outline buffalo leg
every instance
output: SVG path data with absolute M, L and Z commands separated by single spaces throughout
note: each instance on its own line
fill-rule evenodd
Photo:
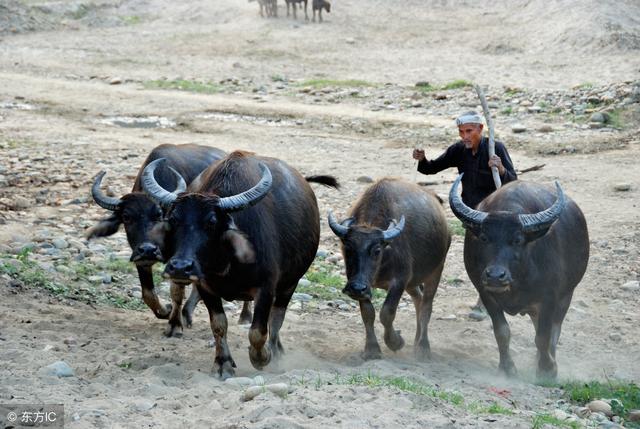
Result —
M 422 297 L 422 293 L 419 286 L 415 285 L 416 286 L 410 286 L 407 288 L 407 292 L 410 296 L 414 305 L 415 310 L 416 314 L 417 324 L 415 337 L 414 344 L 417 344 L 420 338 L 421 333 L 420 314 Z
M 252 319 L 251 301 L 244 301 L 240 316 L 239 317 L 238 324 L 247 324 L 251 323 Z
M 499 354 L 499 369 L 503 371 L 509 376 L 514 376 L 518 373 L 510 354 L 510 329 L 503 312 L 498 306 L 493 299 L 486 295 L 481 294 L 482 301 L 492 320 L 494 335 L 498 344 Z
M 254 310 L 254 315 L 251 327 L 249 331 L 249 339 L 250 343 L 249 352 L 250 361 L 255 368 L 260 370 L 266 366 L 271 361 L 271 351 L 268 343 L 266 344 L 268 336 L 268 327 L 271 310 L 274 301 L 270 285 L 266 285 L 259 289 L 258 295 L 256 299 Z
M 425 361 L 431 358 L 430 344 L 428 337 L 428 326 L 431 317 L 433 306 L 433 302 L 439 283 L 444 265 L 443 263 L 426 277 L 423 279 L 422 298 L 420 309 L 418 313 L 418 322 L 419 326 L 418 330 L 420 334 L 418 339 L 415 344 L 415 348 L 414 352 L 417 360 L 421 361 Z
M 158 319 L 167 319 L 171 312 L 171 308 L 170 304 L 165 307 L 161 304 L 155 291 L 152 272 L 152 265 L 147 266 L 136 266 L 138 273 L 141 286 L 142 298 L 145 303 L 153 312 Z
M 209 314 L 210 324 L 215 343 L 215 355 L 213 371 L 217 373 L 223 380 L 234 376 L 236 365 L 230 353 L 227 341 L 227 332 L 228 324 L 221 298 L 212 295 L 203 288 L 199 288 L 199 292 L 207 308 Z
M 171 282 L 170 292 L 172 301 L 172 309 L 169 318 L 168 325 L 163 334 L 168 337 L 181 337 L 183 333 L 182 313 L 181 311 L 184 298 L 184 292 L 185 286 Z
M 322 13 L 322 8 L 320 8 L 318 12 L 319 22 L 321 23 L 323 22 Z
M 316 22 L 316 9 L 312 7 L 312 22 Z
M 280 340 L 279 333 L 285 317 L 287 307 L 293 293 L 292 291 L 291 293 L 278 296 L 274 302 L 270 315 L 269 326 L 269 345 L 274 358 L 280 358 L 284 353 L 284 348 Z
M 386 345 L 394 352 L 399 350 L 403 347 L 405 343 L 399 331 L 394 330 L 393 326 L 393 322 L 395 318 L 398 304 L 401 297 L 404 291 L 404 284 L 400 282 L 394 281 L 389 286 L 386 297 L 380 312 L 380 320 L 384 327 L 384 340 Z
M 309 0 L 304 0 L 304 4 L 305 20 L 307 21 L 309 20 L 307 10 L 307 1 Z
M 556 303 L 549 302 L 542 304 L 538 321 L 538 328 L 535 341 L 538 352 L 538 357 L 537 378 L 554 380 L 557 376 L 556 350 L 561 331 L 561 325 L 568 309 L 571 299 L 571 295 L 568 295 Z
M 197 305 L 200 300 L 200 296 L 198 292 L 195 284 L 192 283 L 191 292 L 182 310 L 182 315 L 185 321 L 186 327 L 191 328 L 193 320 L 193 313 Z
M 359 301 L 361 314 L 365 327 L 366 339 L 364 352 L 362 356 L 364 360 L 379 359 L 383 356 L 381 350 L 376 338 L 374 325 L 375 317 L 375 310 L 370 300 L 366 299 Z

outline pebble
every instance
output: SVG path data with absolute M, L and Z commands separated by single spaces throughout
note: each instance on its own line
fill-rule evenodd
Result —
M 640 410 L 631 410 L 628 415 L 628 419 L 633 422 L 640 421 Z
M 538 128 L 537 131 L 544 133 L 549 133 L 554 131 L 553 127 L 549 125 L 543 125 Z
M 311 285 L 311 282 L 309 280 L 302 278 L 301 278 L 298 283 L 298 286 L 303 287 L 307 287 Z
M 249 401 L 260 395 L 265 390 L 265 386 L 251 386 L 244 391 L 241 398 L 244 401 Z
M 629 291 L 636 291 L 640 290 L 640 281 L 631 281 L 624 283 L 621 287 L 622 290 Z
M 122 83 L 122 78 L 118 77 L 114 77 L 110 79 L 109 82 L 110 85 L 118 85 Z
M 517 134 L 519 133 L 523 133 L 527 131 L 527 129 L 524 125 L 520 124 L 513 124 L 511 128 L 512 132 Z
M 625 192 L 630 190 L 631 189 L 631 185 L 628 183 L 620 183 L 615 185 L 614 186 L 614 190 L 620 192 Z
M 31 207 L 31 201 L 26 198 L 23 197 L 18 195 L 14 197 L 13 201 L 9 201 L 9 208 L 12 210 L 17 211 L 24 210 L 30 207 Z
M 477 321 L 481 321 L 487 318 L 487 314 L 485 312 L 475 309 L 469 313 L 468 317 L 473 320 Z
M 372 183 L 375 181 L 369 176 L 361 176 L 357 178 L 357 182 L 362 183 Z
M 602 413 L 607 416 L 611 416 L 612 414 L 611 406 L 606 402 L 601 400 L 595 400 L 593 401 L 592 401 L 586 405 L 593 413 Z
M 154 402 L 146 400 L 142 400 L 134 404 L 134 409 L 139 412 L 145 412 L 150 410 L 154 408 L 157 404 Z
M 308 302 L 312 300 L 312 295 L 304 293 L 294 293 L 292 297 L 293 300 L 296 301 L 304 302 Z
M 609 336 L 610 339 L 615 342 L 620 342 L 622 339 L 622 335 L 619 333 L 613 332 L 615 333 L 610 333 Z
M 609 120 L 609 116 L 607 113 L 603 112 L 596 112 L 592 114 L 590 118 L 590 122 L 595 123 L 601 123 L 603 124 L 608 122 Z
M 289 386 L 285 383 L 274 383 L 276 384 L 265 385 L 266 389 L 271 392 L 279 396 L 285 398 L 289 391 Z
M 69 247 L 69 243 L 63 238 L 57 238 L 52 241 L 53 246 L 54 246 L 58 249 L 65 249 Z
M 320 258 L 324 258 L 327 257 L 328 253 L 328 251 L 324 249 L 318 249 L 316 255 L 316 256 Z
M 60 377 L 71 377 L 75 375 L 73 370 L 66 362 L 62 361 L 57 361 L 52 364 L 47 366 L 43 368 L 43 373 L 46 375 L 52 375 Z
M 584 419 L 588 418 L 591 414 L 591 410 L 587 407 L 577 407 L 574 409 L 574 413 L 579 417 Z
M 445 316 L 439 317 L 438 316 L 438 320 L 451 321 L 453 321 L 457 319 L 457 316 L 454 314 L 450 314 Z
M 254 384 L 254 380 L 252 378 L 246 377 L 232 377 L 225 380 L 225 383 L 237 386 L 251 386 Z

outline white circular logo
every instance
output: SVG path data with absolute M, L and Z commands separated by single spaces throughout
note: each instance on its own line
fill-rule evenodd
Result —
M 15 412 L 9 412 L 7 415 L 8 420 L 11 422 L 15 422 L 17 420 L 17 416 Z

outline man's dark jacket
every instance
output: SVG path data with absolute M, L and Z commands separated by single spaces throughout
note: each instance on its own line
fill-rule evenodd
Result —
M 462 199 L 469 207 L 474 208 L 485 198 L 496 189 L 488 163 L 489 159 L 488 148 L 488 138 L 482 137 L 476 156 L 472 155 L 471 149 L 467 149 L 462 141 L 453 144 L 439 157 L 431 161 L 425 159 L 419 162 L 418 171 L 424 174 L 434 174 L 451 167 L 457 167 L 459 173 L 464 173 L 462 180 Z M 513 164 L 505 147 L 501 142 L 495 141 L 495 154 L 500 157 L 506 173 L 500 177 L 503 184 L 517 179 Z

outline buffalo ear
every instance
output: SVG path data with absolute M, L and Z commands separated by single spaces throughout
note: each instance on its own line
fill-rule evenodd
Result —
M 113 214 L 108 217 L 100 221 L 95 225 L 86 231 L 85 236 L 88 239 L 99 237 L 103 237 L 112 235 L 118 231 L 121 221 L 118 215 Z
M 222 240 L 226 242 L 230 247 L 237 261 L 244 264 L 249 264 L 255 262 L 255 252 L 252 245 L 243 233 L 234 229 L 229 229 L 223 233 Z

